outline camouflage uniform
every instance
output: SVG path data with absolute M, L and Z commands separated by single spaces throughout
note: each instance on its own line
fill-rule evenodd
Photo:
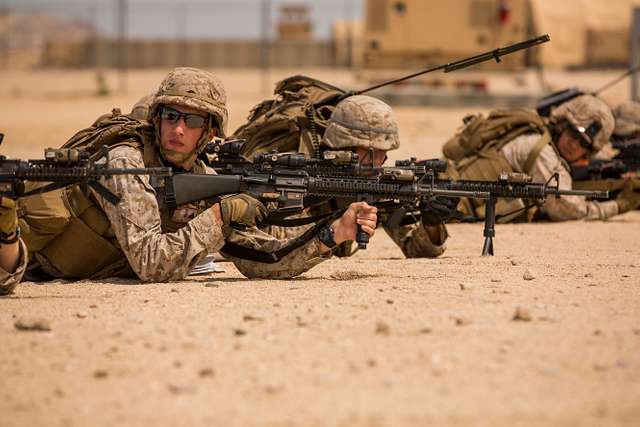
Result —
M 14 273 L 9 273 L 0 267 L 0 295 L 5 295 L 11 293 L 22 279 L 27 268 L 27 250 L 26 246 L 22 240 L 20 240 L 20 252 L 18 266 Z
M 139 99 L 134 105 L 129 115 L 136 119 L 141 120 L 147 120 L 150 108 L 154 97 L 154 93 L 152 93 L 144 96 Z
M 218 222 L 212 209 L 203 204 L 182 206 L 172 210 L 159 206 L 154 188 L 148 176 L 140 175 L 120 175 L 100 180 L 105 187 L 121 198 L 120 204 L 113 205 L 104 200 L 100 195 L 92 191 L 92 198 L 108 221 L 108 228 L 101 236 L 113 244 L 123 260 L 124 267 L 113 271 L 112 276 L 136 276 L 143 282 L 181 280 L 207 253 L 217 251 L 224 245 L 225 239 L 263 250 L 277 250 L 285 243 L 254 228 L 244 232 L 238 232 Z M 209 126 L 215 125 L 222 135 L 227 122 L 226 97 L 223 87 L 215 77 L 203 71 L 189 68 L 177 68 L 165 78 L 154 98 L 149 117 L 155 124 L 155 134 L 139 141 L 125 141 L 110 150 L 109 166 L 119 168 L 139 168 L 162 165 L 162 150 L 159 143 L 159 119 L 156 113 L 158 106 L 163 103 L 189 106 L 211 114 L 212 119 L 205 128 L 197 149 L 201 149 L 207 141 Z M 41 277 L 49 278 L 54 277 L 70 278 L 59 270 L 41 254 L 35 252 L 28 258 L 25 241 L 20 240 L 21 252 L 18 270 L 12 275 L 0 269 L 0 290 L 10 292 L 23 277 L 26 270 L 35 272 Z M 307 270 L 321 260 L 319 241 L 315 238 L 290 254 L 281 261 L 269 267 L 276 278 L 288 278 Z M 238 260 L 239 269 L 248 276 L 255 277 L 265 274 L 262 265 Z M 192 169 L 197 172 L 211 173 L 198 159 Z M 205 92 L 206 96 L 191 96 L 190 87 L 199 95 Z M 71 259 L 70 263 L 81 264 L 87 260 Z M 189 84 L 175 84 L 176 81 Z
M 613 113 L 615 120 L 615 127 L 612 135 L 619 137 L 629 137 L 640 132 L 640 103 L 632 101 L 628 101 L 619 105 L 613 109 Z
M 387 151 L 399 148 L 398 129 L 393 111 L 388 105 L 373 97 L 359 95 L 347 98 L 339 103 L 329 119 L 329 123 L 323 137 L 322 143 L 332 149 L 352 149 L 361 147 Z M 388 218 L 386 214 L 378 212 L 378 218 L 385 231 L 400 248 L 405 256 L 409 258 L 427 257 L 431 258 L 440 256 L 446 249 L 445 242 L 448 237 L 448 233 L 444 224 L 437 226 L 438 241 L 433 242 L 423 225 L 420 221 L 414 224 L 396 227 L 390 227 L 386 225 Z M 299 236 L 306 228 L 290 227 L 270 227 L 264 230 L 270 234 L 282 238 Z M 312 209 L 308 214 L 314 216 L 328 212 L 337 208 L 346 208 L 347 202 L 334 199 L 335 205 L 331 207 L 325 204 Z M 338 256 L 349 256 L 353 254 L 353 242 L 348 241 L 340 245 L 331 252 Z M 322 261 L 317 259 L 312 262 Z
M 113 231 L 129 263 L 140 280 L 151 282 L 182 279 L 207 253 L 217 251 L 225 244 L 225 235 L 227 240 L 264 251 L 275 251 L 287 243 L 254 228 L 249 231 L 237 231 L 216 222 L 212 209 L 207 209 L 198 214 L 198 208 L 190 206 L 175 210 L 171 218 L 174 223 L 184 222 L 184 226 L 173 232 L 166 232 L 167 226 L 162 224 L 162 212 L 158 207 L 154 190 L 146 176 L 121 175 L 104 181 L 105 186 L 122 197 L 122 201 L 115 207 L 97 196 L 101 207 L 108 216 Z M 300 274 L 318 263 L 308 260 L 320 257 L 318 240 L 314 239 L 291 253 L 278 263 L 269 264 L 268 271 L 275 271 L 274 278 L 288 278 Z M 110 164 L 114 167 L 131 168 L 144 167 L 143 159 L 138 150 L 126 147 L 112 150 Z M 262 277 L 266 264 L 233 259 L 242 273 L 249 277 Z
M 591 142 L 595 152 L 600 151 L 608 141 L 614 127 L 613 118 L 609 109 L 603 102 L 593 96 L 583 95 L 560 106 L 552 111 L 551 122 L 558 125 L 566 121 L 579 129 L 589 127 L 595 119 L 601 123 L 602 128 Z M 561 196 L 560 198 L 548 197 L 542 206 L 543 211 L 552 221 L 559 221 L 579 219 L 583 218 L 588 220 L 605 219 L 618 214 L 618 204 L 614 201 L 599 202 L 587 200 L 580 196 Z M 542 150 L 533 164 L 530 174 L 534 182 L 545 182 L 555 173 L 559 173 L 560 189 L 572 189 L 572 179 L 568 165 L 552 145 L 547 145 Z M 540 139 L 540 134 L 526 134 L 518 137 L 506 144 L 500 151 L 514 172 L 525 172 L 525 162 Z
M 561 196 L 560 198 L 548 197 L 540 208 L 552 221 L 564 221 L 584 218 L 590 220 L 605 219 L 618 214 L 618 207 L 615 201 L 598 202 L 594 201 L 588 201 L 582 196 Z M 530 174 L 534 182 L 545 182 L 555 173 L 559 173 L 560 189 L 572 189 L 572 180 L 571 175 L 565 162 L 552 146 L 547 145 L 540 153 L 533 165 Z M 524 172 L 524 166 L 527 158 L 540 138 L 540 134 L 525 134 L 506 144 L 500 151 L 509 164 L 515 172 Z

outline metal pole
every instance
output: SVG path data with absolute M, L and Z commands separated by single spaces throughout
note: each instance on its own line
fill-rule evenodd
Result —
M 188 45 L 186 37 L 187 27 L 187 4 L 177 3 L 175 15 L 176 17 L 176 46 L 179 49 L 177 61 L 178 61 L 177 66 L 187 66 L 188 60 Z
M 270 42 L 271 12 L 271 0 L 262 0 L 261 6 L 261 56 L 262 82 L 261 93 L 265 96 L 269 96 L 271 92 L 270 87 Z
M 630 68 L 640 64 L 640 8 L 634 8 L 633 11 L 630 44 Z M 633 73 L 631 80 L 631 99 L 634 101 L 640 101 L 640 78 L 637 73 Z
M 127 0 L 116 0 L 118 9 L 118 32 L 119 44 L 118 42 L 119 50 L 118 60 L 119 74 L 119 89 L 121 93 L 127 93 L 127 69 L 128 65 L 127 63 L 128 59 L 127 20 L 128 9 Z
M 347 1 L 344 3 L 345 7 L 345 21 L 347 33 L 347 38 L 346 42 L 347 46 L 347 53 L 346 64 L 336 64 L 342 66 L 346 65 L 346 68 L 353 69 L 354 46 L 354 42 L 353 25 L 355 21 L 353 17 L 353 1 Z
M 9 69 L 10 45 L 11 22 L 12 18 L 11 9 L 7 6 L 6 13 L 6 21 L 7 29 L 4 33 L 4 35 L 0 41 L 0 67 L 3 69 Z

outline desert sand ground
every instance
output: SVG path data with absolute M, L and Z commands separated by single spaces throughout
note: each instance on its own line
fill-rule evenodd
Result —
M 640 416 L 640 212 L 635 211 L 606 222 L 583 222 L 498 225 L 495 257 L 480 257 L 483 227 L 479 224 L 452 224 L 447 252 L 438 259 L 407 259 L 381 230 L 367 249 L 346 260 L 331 259 L 292 281 L 245 280 L 229 262 L 223 264 L 227 272 L 191 278 L 182 282 L 140 285 L 134 281 L 22 283 L 13 295 L 0 299 L 0 426 L 169 425 L 348 426 L 470 425 L 503 426 L 590 426 L 639 425 Z M 0 131 L 8 134 L 0 152 L 16 157 L 39 157 L 44 146 L 56 146 L 114 106 L 128 108 L 141 96 L 153 90 L 167 70 L 131 72 L 127 94 L 96 98 L 94 75 L 89 72 L 2 72 L 0 80 Z M 391 158 L 438 156 L 442 142 L 454 131 L 467 109 L 397 108 L 403 146 Z M 240 124 L 253 104 L 264 97 L 261 74 L 251 70 L 218 71 L 229 92 L 232 130 Z M 578 83 L 592 90 L 618 73 L 550 74 L 555 87 Z M 304 70 L 309 74 L 349 88 L 357 84 L 348 72 Z M 42 318 L 51 331 L 20 331 L 14 325 L 20 320 Z M 626 83 L 609 90 L 604 97 L 613 104 L 627 97 Z M 300 70 L 272 71 L 270 82 Z M 108 73 L 109 85 L 117 87 L 117 75 Z

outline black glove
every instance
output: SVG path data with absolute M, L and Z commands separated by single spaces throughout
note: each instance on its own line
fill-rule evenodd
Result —
M 425 225 L 436 226 L 446 222 L 453 217 L 460 199 L 441 196 L 436 196 L 423 203 L 421 207 L 422 217 L 422 223 Z

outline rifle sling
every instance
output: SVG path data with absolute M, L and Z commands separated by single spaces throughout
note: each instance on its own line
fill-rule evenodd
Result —
M 316 223 L 325 219 L 331 216 L 335 216 L 337 212 L 328 212 L 328 213 L 319 215 L 299 218 L 287 218 L 287 215 L 283 216 L 276 214 L 272 214 L 267 217 L 260 225 L 271 225 L 285 227 L 296 227 L 310 224 L 311 223 Z M 344 209 L 339 212 L 341 215 Z
M 543 149 L 552 141 L 551 136 L 548 130 L 546 130 L 529 154 L 525 162 L 523 170 L 526 174 L 530 175 L 534 164 Z
M 231 242 L 226 242 L 224 246 L 219 251 L 232 257 L 243 259 L 256 262 L 260 262 L 270 264 L 276 263 L 293 251 L 307 243 L 319 233 L 320 229 L 332 220 L 335 215 L 332 215 L 319 222 L 314 226 L 295 239 L 292 243 L 273 252 L 267 252 L 247 247 Z

